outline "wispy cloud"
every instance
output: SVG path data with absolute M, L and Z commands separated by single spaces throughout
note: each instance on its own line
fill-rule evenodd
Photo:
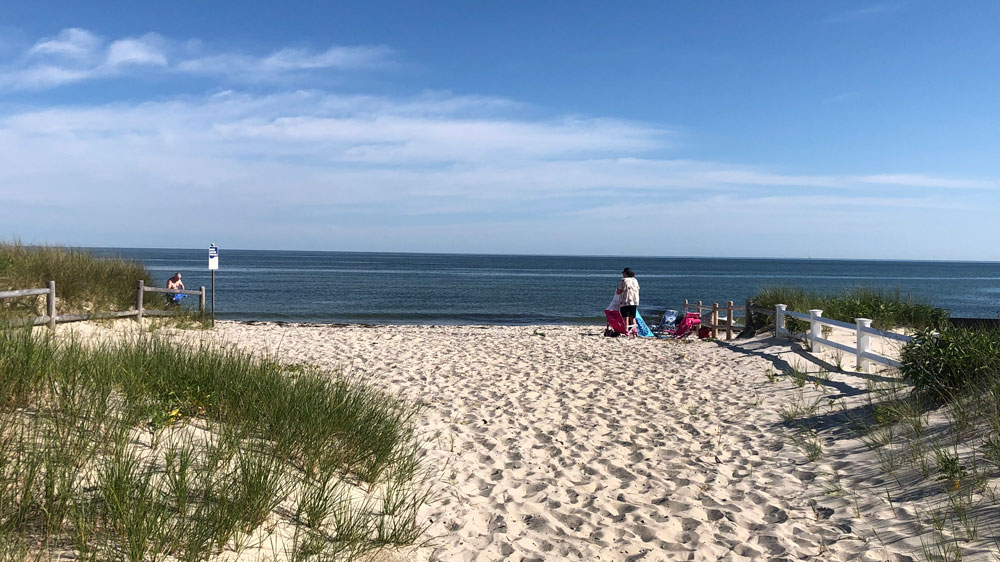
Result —
M 28 57 L 43 56 L 50 56 L 65 57 L 75 60 L 85 60 L 94 57 L 101 45 L 101 40 L 94 34 L 86 30 L 75 28 L 69 28 L 62 31 L 55 37 L 40 40 L 27 51 Z
M 155 70 L 165 75 L 192 74 L 224 77 L 228 80 L 243 83 L 281 80 L 298 73 L 353 70 L 383 67 L 391 62 L 394 51 L 384 46 L 333 46 L 321 51 L 302 49 L 281 49 L 265 54 L 213 51 L 201 42 L 181 42 L 150 33 L 137 37 L 126 37 L 109 40 L 83 29 L 69 28 L 50 38 L 43 38 L 12 60 L 0 64 L 0 88 L 8 90 L 41 90 L 87 80 L 102 79 L 126 75 L 130 72 Z
M 826 97 L 821 101 L 825 104 L 832 104 L 830 105 L 843 104 L 853 102 L 860 98 L 860 94 L 857 92 L 844 92 Z
M 903 8 L 903 3 L 895 2 L 897 3 L 881 3 L 855 9 L 848 10 L 832 15 L 823 21 L 827 23 L 836 24 L 867 21 L 881 17 L 892 13 L 897 12 Z
M 441 197 L 486 211 L 495 200 L 517 199 L 525 201 L 553 198 L 611 198 L 728 193 L 735 197 L 827 195 L 832 191 L 865 191 L 867 196 L 890 204 L 894 199 L 943 190 L 1000 190 L 996 181 L 908 173 L 819 175 L 788 174 L 729 163 L 664 158 L 674 141 L 671 131 L 626 121 L 606 119 L 562 118 L 534 121 L 496 115 L 504 100 L 438 95 L 401 99 L 301 91 L 259 96 L 231 92 L 147 103 L 53 108 L 19 112 L 0 117 L 0 153 L 9 165 L 0 167 L 0 183 L 35 193 L 37 185 L 61 197 L 112 192 L 115 185 L 143 185 L 152 192 L 209 188 L 235 198 L 256 194 L 266 201 L 273 199 L 276 186 L 294 184 L 282 189 L 279 205 L 310 202 L 335 204 L 382 202 L 403 197 L 409 207 L 433 209 Z

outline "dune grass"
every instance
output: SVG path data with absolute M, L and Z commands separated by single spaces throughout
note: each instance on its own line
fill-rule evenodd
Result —
M 900 507 L 919 516 L 914 532 L 921 536 L 922 551 L 914 553 L 916 559 L 959 561 L 966 557 L 1000 560 L 1000 480 L 1000 330 L 947 327 L 921 330 L 902 350 L 900 370 L 885 370 L 867 384 L 865 403 L 843 410 L 844 424 L 856 430 L 854 434 L 872 453 L 883 476 L 874 480 L 886 489 L 875 490 L 894 511 Z M 811 440 L 816 421 L 816 406 L 826 397 L 822 393 L 808 399 L 800 389 L 799 396 L 781 410 L 782 420 L 793 429 L 792 439 L 800 445 L 808 460 L 814 461 L 825 453 Z M 803 389 L 794 371 L 785 379 Z M 778 378 L 770 373 L 767 379 L 773 382 Z
M 387 546 L 412 544 L 424 531 L 415 514 L 427 499 L 414 424 L 415 407 L 395 397 L 343 377 L 305 367 L 290 368 L 265 357 L 255 357 L 229 349 L 178 346 L 148 333 L 90 347 L 24 329 L 0 329 L 0 418 L 0 560 L 53 559 L 66 554 L 85 560 L 210 560 L 222 553 L 274 547 L 278 559 L 348 560 Z
M 880 329 L 907 328 L 920 329 L 944 327 L 948 321 L 948 314 L 946 310 L 915 301 L 907 295 L 904 299 L 899 291 L 886 292 L 868 288 L 858 288 L 845 291 L 839 294 L 826 294 L 811 292 L 798 288 L 783 286 L 768 286 L 759 290 L 752 300 L 757 307 L 772 309 L 778 304 L 787 304 L 789 310 L 806 313 L 811 309 L 823 309 L 823 317 L 853 323 L 856 318 L 870 318 L 873 326 Z M 792 324 L 799 321 L 789 319 Z
M 60 313 L 105 312 L 127 310 L 135 304 L 137 281 L 142 280 L 149 286 L 154 286 L 155 280 L 142 263 L 117 257 L 97 257 L 84 250 L 54 246 L 30 246 L 15 242 L 0 242 L 0 291 L 46 287 L 49 280 L 55 280 Z M 43 313 L 44 296 L 0 300 L 0 309 L 16 312 Z M 163 308 L 166 304 L 150 298 L 149 308 Z
M 902 347 L 899 370 L 883 370 L 886 380 L 869 382 L 864 406 L 843 411 L 844 422 L 873 454 L 885 478 L 879 478 L 883 499 L 894 513 L 899 506 L 918 514 L 922 549 L 915 558 L 933 560 L 961 560 L 967 555 L 1000 559 L 1000 520 L 997 516 L 1000 493 L 1000 330 L 983 326 L 968 328 L 951 326 L 946 311 L 900 297 L 899 292 L 883 293 L 868 289 L 856 289 L 837 295 L 825 295 L 787 287 L 764 288 L 753 299 L 757 306 L 771 308 L 780 302 L 799 312 L 822 308 L 823 316 L 851 323 L 857 317 L 872 318 L 875 328 L 909 328 L 916 331 L 914 339 Z M 782 420 L 795 430 L 792 437 L 800 445 L 808 460 L 814 461 L 825 454 L 814 439 L 817 407 L 824 395 L 808 399 L 800 389 L 800 397 L 781 409 Z M 807 330 L 808 323 L 789 320 L 790 331 Z M 787 380 L 802 389 L 803 385 L 793 370 Z M 831 415 L 836 401 L 830 399 Z

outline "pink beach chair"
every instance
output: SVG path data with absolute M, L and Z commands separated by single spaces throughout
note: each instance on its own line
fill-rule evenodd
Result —
M 699 314 L 695 312 L 687 312 L 683 318 L 678 318 L 676 321 L 673 329 L 664 330 L 664 334 L 673 336 L 675 338 L 682 338 L 693 332 L 696 332 L 698 327 L 701 323 Z
M 622 335 L 626 335 L 627 333 L 625 321 L 619 310 L 605 309 L 604 312 L 607 319 L 607 325 L 605 331 L 606 336 L 614 333 Z

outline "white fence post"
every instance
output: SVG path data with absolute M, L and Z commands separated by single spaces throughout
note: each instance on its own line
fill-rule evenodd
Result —
M 870 334 L 862 329 L 871 327 L 872 320 L 864 318 L 856 318 L 857 334 L 857 355 L 856 368 L 865 372 L 869 371 L 870 360 L 864 358 L 863 354 L 870 352 Z
M 788 306 L 784 304 L 776 304 L 776 318 L 775 322 L 776 330 L 775 337 L 783 337 L 786 335 L 785 324 L 785 312 Z
M 821 337 L 822 326 L 819 321 L 822 314 L 822 310 L 816 309 L 812 309 L 809 311 L 810 315 L 810 334 L 809 338 L 810 342 L 810 350 L 814 353 L 820 352 L 823 346 L 815 341 Z

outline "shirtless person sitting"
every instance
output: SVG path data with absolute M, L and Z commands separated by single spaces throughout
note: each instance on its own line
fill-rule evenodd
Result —
M 181 279 L 181 273 L 177 272 L 174 276 L 168 279 L 166 289 L 177 289 L 184 290 L 184 285 Z
M 166 289 L 184 290 L 185 288 L 183 283 L 181 280 L 181 273 L 177 272 L 174 276 L 168 279 Z M 178 303 L 184 296 L 180 294 L 167 294 L 166 296 L 169 304 Z

